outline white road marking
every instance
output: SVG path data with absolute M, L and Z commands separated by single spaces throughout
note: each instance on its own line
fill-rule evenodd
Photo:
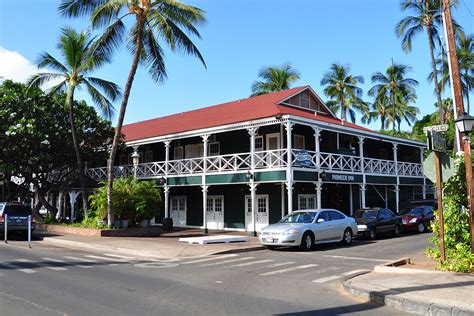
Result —
M 338 275 L 332 275 L 334 276 L 330 276 L 318 279 L 311 281 L 314 283 L 323 283 L 334 280 L 342 278 L 342 276 Z
M 256 264 L 270 262 L 275 261 L 272 259 L 264 259 L 266 260 L 261 260 L 255 261 L 244 263 L 236 264 L 228 266 L 225 267 L 239 267 L 248 266 Z
M 293 264 L 296 262 L 291 262 L 292 261 L 288 262 L 279 263 L 271 264 L 264 267 L 266 268 L 274 268 L 287 265 Z
M 57 267 L 48 265 L 44 263 L 32 261 L 33 260 L 23 259 L 17 259 L 15 260 L 19 262 L 30 263 L 37 266 L 46 268 L 51 270 L 58 271 L 64 271 L 69 269 L 62 267 Z
M 21 267 L 21 266 L 13 264 L 7 263 L 1 263 L 0 265 L 2 265 L 11 269 L 19 271 L 25 273 L 29 274 L 36 273 L 37 271 L 30 269 Z
M 226 260 L 217 262 L 206 264 L 200 265 L 204 267 L 220 265 L 233 262 L 248 260 L 254 259 L 254 257 L 243 257 L 245 258 L 241 258 Z
M 85 255 L 85 257 L 97 259 L 104 260 L 119 262 L 124 262 L 123 260 L 119 259 L 104 257 L 92 255 Z
M 367 272 L 371 270 L 365 269 L 359 269 L 355 270 L 349 271 L 341 274 L 344 276 L 347 276 L 355 274 L 362 272 Z
M 63 256 L 63 258 L 67 258 L 68 259 L 80 261 L 90 263 L 98 263 L 98 261 L 90 259 L 85 259 L 76 257 L 68 256 Z
M 237 255 L 235 254 L 227 254 L 229 255 L 224 255 L 216 256 L 209 258 L 201 259 L 190 261 L 184 262 L 180 264 L 188 264 L 204 262 L 209 261 L 222 259 L 232 257 L 237 257 Z
M 81 265 L 75 264 L 71 264 L 68 262 L 62 260 L 50 258 L 42 258 L 42 259 L 54 262 L 63 263 L 65 263 L 71 266 L 83 268 L 92 268 L 92 266 Z
M 105 253 L 107 254 L 104 254 L 104 255 L 117 258 L 128 260 L 137 260 L 137 258 L 133 257 L 126 256 L 114 254 Z
M 318 266 L 318 264 L 306 264 L 308 265 L 304 265 L 291 267 L 285 269 L 277 270 L 259 274 L 259 275 L 264 276 L 279 274 L 287 272 L 309 268 Z
M 341 256 L 333 255 L 324 255 L 324 257 L 333 258 L 343 259 L 354 260 L 372 261 L 379 262 L 388 262 L 391 260 L 379 259 L 364 258 L 356 257 Z

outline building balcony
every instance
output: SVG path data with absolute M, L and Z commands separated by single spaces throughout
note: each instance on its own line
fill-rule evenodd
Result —
M 135 169 L 133 165 L 122 165 L 114 167 L 114 177 L 136 176 L 142 179 L 159 178 L 165 176 L 179 176 L 183 175 L 214 174 L 234 172 L 246 172 L 251 169 L 251 153 L 239 153 L 206 157 L 206 164 L 203 157 L 176 160 L 164 161 L 141 163 Z M 321 171 L 340 172 L 359 174 L 382 175 L 418 177 L 423 177 L 422 163 L 398 162 L 388 160 L 369 158 L 362 159 L 358 156 L 322 152 L 318 155 L 315 151 L 292 150 L 292 168 L 297 169 L 318 170 L 318 159 Z M 288 168 L 287 149 L 279 149 L 254 152 L 254 169 L 260 171 L 268 171 Z M 106 179 L 107 175 L 106 167 L 87 168 L 87 176 L 99 181 Z

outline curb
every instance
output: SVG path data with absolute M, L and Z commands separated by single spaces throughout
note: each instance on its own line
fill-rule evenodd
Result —
M 454 306 L 450 306 L 442 304 L 430 303 L 403 297 L 399 297 L 400 292 L 391 290 L 386 290 L 382 293 L 377 291 L 372 291 L 352 284 L 351 280 L 361 275 L 372 273 L 387 273 L 398 274 L 396 273 L 410 274 L 429 273 L 434 274 L 445 273 L 440 271 L 434 271 L 415 269 L 398 268 L 398 266 L 405 264 L 410 263 L 410 258 L 403 258 L 385 264 L 375 266 L 373 272 L 361 273 L 350 276 L 343 280 L 342 284 L 345 291 L 352 295 L 379 305 L 384 305 L 396 308 L 403 311 L 416 314 L 433 315 L 474 315 L 474 309 L 465 309 Z

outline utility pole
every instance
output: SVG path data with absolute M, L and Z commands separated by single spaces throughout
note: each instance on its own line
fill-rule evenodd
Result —
M 454 97 L 456 108 L 455 110 L 458 117 L 464 114 L 463 99 L 460 78 L 458 61 L 456 51 L 456 46 L 452 22 L 452 17 L 450 7 L 450 0 L 442 0 L 444 8 L 444 20 L 447 36 L 447 44 L 450 64 L 452 72 L 452 84 L 454 92 Z M 472 174 L 471 145 L 469 139 L 463 138 L 464 146 L 465 159 L 466 175 L 467 191 L 469 199 L 469 224 L 471 244 L 471 252 L 474 253 L 474 193 L 473 189 L 474 185 Z

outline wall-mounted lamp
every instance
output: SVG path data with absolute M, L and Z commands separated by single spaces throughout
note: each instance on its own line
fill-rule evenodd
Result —
M 252 171 L 249 170 L 246 174 L 246 176 L 248 180 L 252 180 L 254 179 L 254 175 Z

